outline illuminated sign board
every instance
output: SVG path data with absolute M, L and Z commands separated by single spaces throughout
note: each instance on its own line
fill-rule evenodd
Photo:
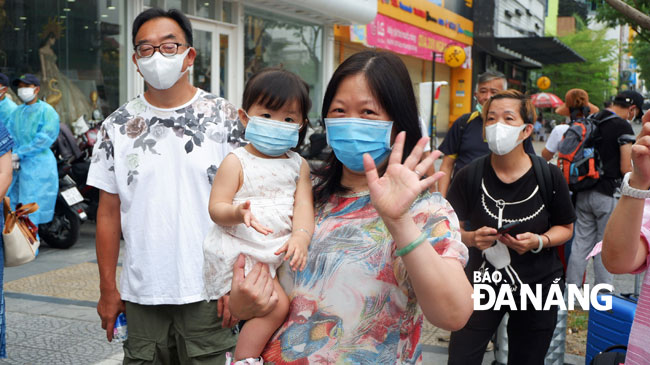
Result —
M 378 13 L 383 14 L 397 20 L 426 30 L 460 42 L 469 45 L 473 44 L 473 22 L 470 20 L 452 11 L 438 5 L 428 0 L 379 0 L 378 7 Z M 471 8 L 473 1 L 463 1 L 463 6 Z

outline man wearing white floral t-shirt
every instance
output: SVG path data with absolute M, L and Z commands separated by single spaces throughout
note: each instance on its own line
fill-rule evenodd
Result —
M 88 182 L 101 190 L 97 219 L 97 254 L 100 276 L 100 298 L 97 309 L 110 342 L 114 323 L 118 313 L 126 312 L 129 334 L 124 346 L 125 363 L 224 363 L 224 354 L 236 344 L 236 337 L 229 328 L 234 322 L 227 310 L 227 296 L 217 304 L 204 301 L 201 295 L 203 287 L 202 269 L 203 259 L 202 242 L 212 223 L 207 208 L 212 180 L 223 158 L 232 150 L 243 143 L 243 127 L 239 124 L 235 107 L 225 100 L 190 85 L 187 71 L 196 58 L 196 51 L 192 46 L 192 33 L 190 21 L 180 11 L 151 8 L 141 13 L 133 22 L 134 63 L 147 84 L 147 91 L 119 108 L 104 121 L 101 130 L 101 139 L 94 149 Z M 119 292 L 115 279 L 120 243 L 120 232 L 124 235 L 125 246 Z

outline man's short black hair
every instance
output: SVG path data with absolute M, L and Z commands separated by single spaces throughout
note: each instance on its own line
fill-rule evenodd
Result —
M 162 17 L 170 18 L 176 22 L 184 32 L 186 43 L 193 47 L 193 39 L 191 22 L 189 20 L 180 10 L 174 9 L 169 9 L 168 11 L 158 8 L 150 8 L 140 13 L 134 20 L 132 28 L 132 42 L 134 47 L 136 36 L 139 30 L 144 23 L 150 20 Z

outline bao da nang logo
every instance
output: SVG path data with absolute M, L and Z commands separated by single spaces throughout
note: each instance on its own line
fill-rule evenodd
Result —
M 498 310 L 502 309 L 519 310 L 533 309 L 538 310 L 548 310 L 556 306 L 561 310 L 574 310 L 576 301 L 583 310 L 589 310 L 590 305 L 599 311 L 612 310 L 612 295 L 602 295 L 598 301 L 598 294 L 609 293 L 613 292 L 613 286 L 608 284 L 598 284 L 592 287 L 587 284 L 583 285 L 583 291 L 575 284 L 566 285 L 567 298 L 565 302 L 562 290 L 564 285 L 560 283 L 559 277 L 545 289 L 543 284 L 535 284 L 531 285 L 522 283 L 515 285 L 505 282 L 500 271 L 489 272 L 485 271 L 475 271 L 473 276 L 474 288 L 472 296 L 474 304 L 474 310 Z

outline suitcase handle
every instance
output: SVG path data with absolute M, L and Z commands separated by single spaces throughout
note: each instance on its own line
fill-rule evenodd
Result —
M 624 293 L 626 294 L 620 293 L 622 294 L 613 294 L 616 296 L 622 299 L 626 300 L 635 304 L 637 304 L 638 300 L 638 295 L 631 293 Z

